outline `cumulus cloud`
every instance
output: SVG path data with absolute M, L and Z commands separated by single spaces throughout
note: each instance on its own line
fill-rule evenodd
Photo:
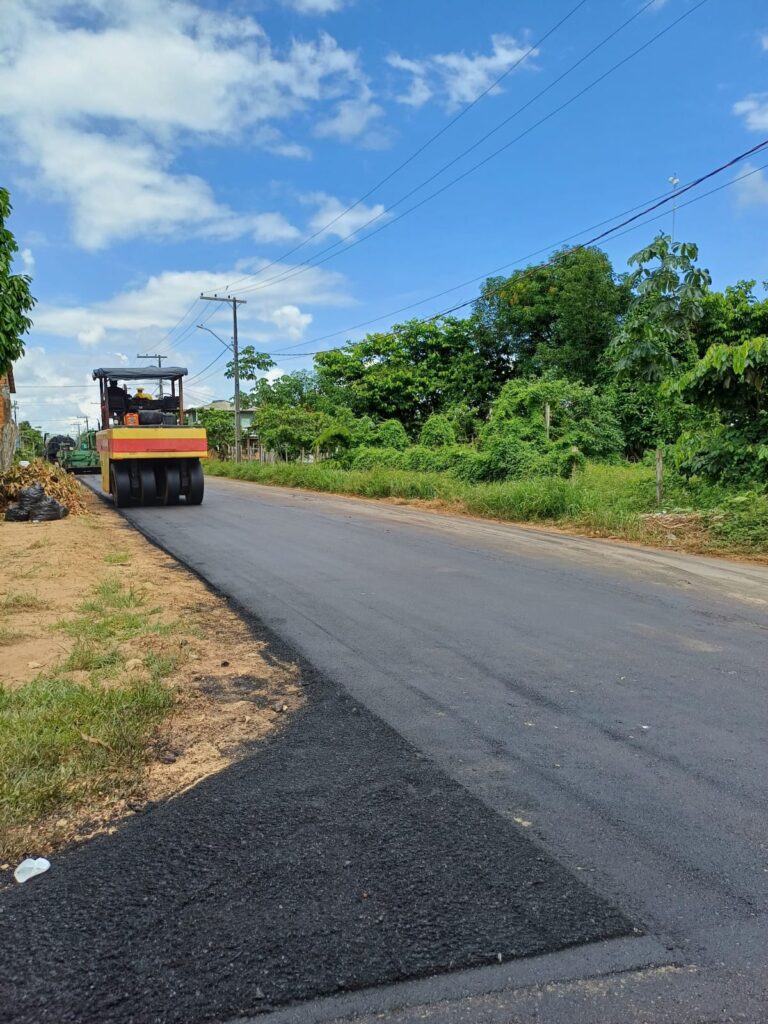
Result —
M 25 273 L 29 274 L 34 270 L 35 262 L 35 258 L 30 248 L 23 248 L 20 252 L 20 257 Z
M 768 93 L 750 94 L 743 100 L 734 104 L 733 110 L 736 115 L 744 117 L 747 128 L 756 132 L 763 132 L 768 130 Z
M 517 41 L 514 37 L 504 34 L 493 34 L 491 38 L 491 53 L 467 55 L 463 52 L 435 54 L 419 60 L 412 60 L 395 53 L 387 57 L 390 66 L 411 76 L 408 90 L 395 97 L 399 102 L 415 107 L 423 105 L 434 95 L 440 95 L 450 108 L 473 101 L 505 71 L 521 61 L 520 68 L 531 68 L 533 59 L 540 53 Z M 501 91 L 499 86 L 493 91 Z
M 120 292 L 108 299 L 84 305 L 41 304 L 36 308 L 33 338 L 44 336 L 71 340 L 84 348 L 107 347 L 117 349 L 136 344 L 143 346 L 163 343 L 172 350 L 175 335 L 171 333 L 188 310 L 190 298 L 204 292 L 225 292 L 229 282 L 251 273 L 256 274 L 268 263 L 259 260 L 246 262 L 222 272 L 194 271 L 167 271 L 150 277 L 137 288 Z M 245 336 L 251 326 L 265 337 L 299 337 L 313 319 L 306 306 L 345 306 L 352 302 L 345 289 L 343 277 L 337 273 L 313 268 L 301 274 L 274 282 L 249 294 L 239 314 Z M 214 313 L 211 324 L 221 323 L 224 332 L 230 328 L 226 307 Z M 270 266 L 269 277 L 281 276 L 292 271 L 291 265 Z
M 352 210 L 347 209 L 348 205 L 337 198 L 322 192 L 313 192 L 300 197 L 303 203 L 316 206 L 316 211 L 310 219 L 308 225 L 311 232 L 320 232 L 320 237 L 335 236 L 340 239 L 349 237 L 373 220 L 378 224 L 388 217 L 385 206 L 381 203 L 368 206 L 360 202 Z
M 277 213 L 238 214 L 219 202 L 203 177 L 178 172 L 175 162 L 189 143 L 224 144 L 247 142 L 288 157 L 307 157 L 306 148 L 284 134 L 290 119 L 318 104 L 336 103 L 333 114 L 320 123 L 320 133 L 347 141 L 366 131 L 370 121 L 380 115 L 355 54 L 343 49 L 325 32 L 312 41 L 293 40 L 285 52 L 277 52 L 259 24 L 251 18 L 210 12 L 188 0 L 171 0 L 161 5 L 143 0 L 124 0 L 119 5 L 97 0 L 5 0 L 0 27 L 0 122 L 15 144 L 16 156 L 32 170 L 39 193 L 67 203 L 72 212 L 74 238 L 86 249 L 99 249 L 114 240 L 140 235 L 201 235 L 219 239 L 250 233 L 260 241 L 286 241 L 297 234 Z

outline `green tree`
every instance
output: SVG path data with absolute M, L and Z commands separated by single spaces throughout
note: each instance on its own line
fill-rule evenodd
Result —
M 226 410 L 212 409 L 200 409 L 197 414 L 200 423 L 206 430 L 210 447 L 215 450 L 220 457 L 224 457 L 227 453 L 227 449 L 235 444 L 234 415 Z
M 487 335 L 481 348 L 483 358 L 501 384 L 514 376 L 528 376 L 549 370 L 555 376 L 571 377 L 589 383 L 594 382 L 601 356 L 611 342 L 628 300 L 628 287 L 617 279 L 608 256 L 597 248 L 562 250 L 546 266 L 531 266 L 508 277 L 487 279 L 475 307 L 475 312 Z
M 286 460 L 295 459 L 303 453 L 308 453 L 318 448 L 319 439 L 330 425 L 329 417 L 325 414 L 316 412 L 299 407 L 265 405 L 256 410 L 254 422 L 261 444 L 267 449 L 277 452 Z
M 18 423 L 19 446 L 19 456 L 23 459 L 31 459 L 42 456 L 45 450 L 44 438 L 42 433 L 37 429 L 31 425 L 29 421 L 24 420 Z
M 239 370 L 239 377 L 241 381 L 255 381 L 260 379 L 260 375 L 270 370 L 276 365 L 269 355 L 258 351 L 252 346 L 248 345 L 243 347 L 239 352 L 238 364 Z M 230 360 L 227 364 L 225 374 L 228 379 L 234 379 L 234 361 Z
M 651 244 L 631 257 L 628 264 L 636 267 L 627 280 L 633 294 L 627 315 L 610 349 L 610 355 L 618 375 L 658 382 L 692 364 L 697 355 L 693 334 L 694 327 L 704 316 L 704 303 L 711 280 L 708 270 L 697 267 L 698 249 L 695 244 L 672 242 L 670 236 L 660 234 Z
M 26 274 L 12 274 L 13 258 L 19 247 L 13 235 L 5 224 L 12 211 L 9 192 L 0 186 L 0 374 L 6 371 L 10 364 L 20 358 L 24 350 L 24 335 L 31 329 L 32 321 L 28 315 L 36 303 L 30 292 L 31 278 Z
M 762 484 L 768 481 L 768 336 L 750 339 L 734 345 L 718 344 L 711 346 L 701 360 L 669 388 L 709 416 L 699 426 L 684 433 L 678 443 L 675 456 L 684 475 L 701 475 L 709 479 L 744 486 L 745 482 L 756 481 Z

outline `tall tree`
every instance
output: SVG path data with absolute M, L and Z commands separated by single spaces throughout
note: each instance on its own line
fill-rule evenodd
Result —
M 533 266 L 514 273 L 508 278 L 491 278 L 486 281 L 475 307 L 476 316 L 485 329 L 486 337 L 481 344 L 483 357 L 501 382 L 514 377 L 537 375 L 547 370 L 558 376 L 593 383 L 601 356 L 611 342 L 628 300 L 628 287 L 615 276 L 609 257 L 597 248 L 560 251 L 547 266 Z
M 695 244 L 673 242 L 670 236 L 660 234 L 652 243 L 632 256 L 628 264 L 637 268 L 626 278 L 633 294 L 627 315 L 610 349 L 618 375 L 657 382 L 691 365 L 697 356 L 693 333 L 695 325 L 703 318 L 705 300 L 711 281 L 709 271 L 697 266 L 698 248 Z
M 31 278 L 26 275 L 12 273 L 13 256 L 19 250 L 15 238 L 5 224 L 12 210 L 8 191 L 0 187 L 0 471 L 9 467 L 15 445 L 15 428 L 11 416 L 10 389 L 8 380 L 11 364 L 21 356 L 24 350 L 24 336 L 31 328 L 31 320 L 28 315 L 35 303 L 30 291 Z

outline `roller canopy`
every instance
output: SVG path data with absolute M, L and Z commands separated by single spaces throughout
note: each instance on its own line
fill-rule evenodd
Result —
M 187 368 L 179 367 L 167 367 L 162 369 L 157 367 L 145 366 L 132 368 L 123 366 L 112 368 L 95 368 L 92 375 L 94 380 L 105 379 L 113 379 L 125 381 L 148 380 L 174 380 L 182 378 L 188 374 Z

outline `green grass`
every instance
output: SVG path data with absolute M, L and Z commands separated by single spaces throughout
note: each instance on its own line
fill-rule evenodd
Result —
M 675 543 L 667 535 L 662 542 L 644 515 L 658 511 L 655 499 L 655 470 L 648 465 L 624 463 L 613 465 L 591 463 L 569 480 L 556 477 L 537 477 L 493 483 L 466 483 L 447 473 L 407 471 L 379 467 L 369 470 L 344 470 L 334 466 L 287 463 L 270 464 L 210 461 L 206 468 L 209 475 L 360 497 L 436 501 L 467 514 L 516 522 L 549 523 L 590 533 L 652 543 Z M 768 501 L 764 495 L 753 495 L 743 502 L 726 489 L 697 481 L 687 482 L 668 472 L 662 511 L 702 513 L 705 526 L 711 525 L 711 530 L 699 531 L 695 540 L 684 535 L 676 543 L 699 550 L 732 551 L 760 554 L 768 552 Z
M 105 554 L 104 559 L 105 563 L 112 565 L 127 565 L 130 561 L 130 556 L 128 552 L 122 551 L 116 551 Z
M 26 840 L 19 828 L 88 800 L 130 793 L 140 781 L 154 731 L 174 702 L 173 690 L 162 681 L 177 668 L 181 656 L 146 652 L 139 643 L 134 654 L 120 649 L 119 642 L 150 635 L 170 635 L 185 629 L 181 622 L 163 623 L 155 620 L 159 609 L 146 607 L 146 594 L 110 576 L 97 587 L 92 598 L 82 603 L 76 616 L 57 625 L 76 641 L 70 653 L 58 666 L 16 690 L 0 685 L 0 860 L 23 854 Z M 8 606 L 18 610 L 41 606 L 30 602 L 31 595 L 15 594 Z M 128 675 L 124 667 L 128 657 L 140 657 L 147 672 Z M 13 635 L 7 627 L 1 628 L 0 641 Z M 71 676 L 75 673 L 89 673 L 86 681 Z
M 0 837 L 7 827 L 21 825 L 93 795 L 110 795 L 118 791 L 128 791 L 140 775 L 154 729 L 172 705 L 173 693 L 156 680 L 116 688 L 74 683 L 60 674 L 49 678 L 40 677 L 16 690 L 0 689 Z M 7 846 L 0 840 L 0 858 L 16 852 L 9 837 Z

